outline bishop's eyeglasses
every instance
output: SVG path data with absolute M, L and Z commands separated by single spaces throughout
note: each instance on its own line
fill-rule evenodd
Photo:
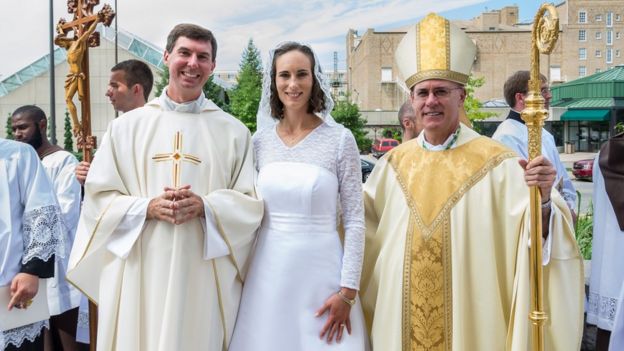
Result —
M 453 90 L 464 89 L 461 87 L 438 87 L 431 90 L 425 89 L 418 89 L 413 92 L 413 95 L 416 100 L 426 100 L 432 93 L 436 99 L 443 99 L 448 98 Z

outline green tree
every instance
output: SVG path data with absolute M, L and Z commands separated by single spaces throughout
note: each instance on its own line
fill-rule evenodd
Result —
M 464 104 L 465 111 L 468 118 L 473 124 L 475 130 L 479 131 L 478 125 L 473 122 L 478 121 L 497 115 L 492 112 L 486 112 L 481 110 L 481 103 L 478 99 L 474 97 L 474 91 L 484 85 L 485 82 L 484 77 L 475 77 L 471 75 L 468 82 L 465 86 L 467 95 Z
M 252 133 L 256 130 L 256 116 L 258 109 L 261 95 L 262 85 L 262 65 L 259 51 L 254 44 L 252 39 L 249 39 L 248 44 L 242 55 L 237 81 L 237 86 L 229 93 L 230 101 L 230 112 L 248 127 Z
M 354 136 L 360 151 L 366 151 L 370 150 L 373 141 L 369 139 L 365 130 L 366 120 L 362 118 L 357 104 L 351 102 L 348 96 L 345 100 L 337 101 L 331 114 L 336 121 L 350 130 Z
M 218 106 L 222 109 L 227 112 L 229 111 L 228 101 L 229 101 L 228 95 L 226 90 L 214 82 L 214 77 L 211 75 L 207 82 L 205 84 L 202 89 L 206 97 L 214 102 Z M 167 65 L 165 66 L 158 82 L 156 82 L 155 89 L 155 96 L 160 96 L 166 86 L 168 85 L 170 76 Z
M 163 72 L 160 74 L 160 78 L 158 82 L 156 82 L 155 87 L 155 96 L 160 96 L 164 89 L 168 84 L 170 75 L 169 74 L 168 67 L 164 66 Z
M 11 113 L 8 113 L 6 124 L 5 133 L 6 131 L 6 139 L 13 139 L 12 125 L 11 118 Z
M 229 97 L 227 92 L 225 89 L 214 82 L 214 77 L 212 74 L 203 87 L 203 91 L 206 97 L 211 100 L 224 111 L 229 112 L 230 109 L 229 104 Z
M 64 124 L 64 148 L 66 151 L 73 152 L 72 128 L 69 113 L 66 109 L 65 113 Z

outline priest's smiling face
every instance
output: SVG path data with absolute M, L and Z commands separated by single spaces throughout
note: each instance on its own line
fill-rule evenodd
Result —
M 191 101 L 199 97 L 203 86 L 207 81 L 214 70 L 216 64 L 212 55 L 212 46 L 210 41 L 205 41 L 195 40 L 182 36 L 177 39 L 171 52 L 165 51 L 164 60 L 169 69 L 170 77 L 167 93 L 170 98 L 178 103 Z
M 421 119 L 427 141 L 435 145 L 443 143 L 457 128 L 459 121 L 459 113 L 465 99 L 465 89 L 460 85 L 450 81 L 433 79 L 422 81 L 414 86 L 410 95 L 412 106 L 417 116 Z

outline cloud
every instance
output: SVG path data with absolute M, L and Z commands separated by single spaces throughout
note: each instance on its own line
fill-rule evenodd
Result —
M 219 41 L 219 51 L 217 57 L 217 70 L 237 70 L 241 56 L 249 38 L 253 39 L 265 58 L 269 50 L 282 41 L 293 40 L 312 44 L 323 65 L 327 68 L 332 67 L 333 51 L 339 51 L 340 62 L 344 62 L 345 36 L 349 28 L 360 30 L 368 28 L 386 29 L 413 22 L 430 11 L 441 12 L 480 3 L 485 0 L 454 0 L 431 2 L 408 0 L 310 0 L 302 3 L 289 0 L 277 0 L 257 1 L 247 0 L 207 1 L 201 2 L 189 0 L 153 0 L 148 1 L 119 1 L 117 12 L 120 27 L 164 49 L 167 33 L 176 23 L 187 22 L 195 23 L 211 29 Z M 11 11 L 0 11 L 1 33 L 19 32 L 19 35 L 1 35 L 0 47 L 11 49 L 12 55 L 4 54 L 0 74 L 8 75 L 22 68 L 48 52 L 48 6 L 35 7 L 28 1 L 14 2 Z M 61 17 L 68 17 L 65 1 L 54 1 L 55 22 Z M 25 25 L 24 16 L 16 16 L 17 12 L 26 14 L 29 25 Z M 100 2 L 112 4 L 112 0 L 104 0 Z

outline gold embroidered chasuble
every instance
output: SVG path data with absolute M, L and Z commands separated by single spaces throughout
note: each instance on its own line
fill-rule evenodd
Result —
M 528 188 L 524 185 L 523 174 L 513 153 L 502 145 L 462 127 L 457 148 L 434 152 L 422 149 L 420 139 L 401 145 L 379 161 L 364 188 L 365 196 L 367 236 L 361 294 L 374 350 L 526 350 L 528 346 Z M 559 244 L 554 246 L 548 268 L 555 267 L 554 276 L 564 276 L 565 285 L 546 288 L 554 296 L 572 290 L 568 297 L 549 305 L 557 321 L 564 320 L 562 324 L 548 331 L 549 341 L 559 351 L 580 341 L 582 314 L 579 254 L 569 230 L 569 213 L 558 211 L 560 205 L 567 210 L 561 199 L 552 197 L 555 204 L 551 225 Z M 562 330 L 568 334 L 567 339 L 553 337 Z M 553 282 L 562 283 L 561 278 L 554 278 Z M 526 310 L 515 312 L 519 307 Z

